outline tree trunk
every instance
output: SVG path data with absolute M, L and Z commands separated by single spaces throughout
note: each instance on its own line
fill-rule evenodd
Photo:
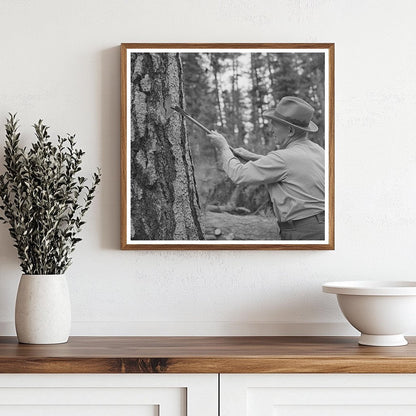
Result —
M 256 66 L 254 54 L 250 54 L 250 69 L 251 81 L 252 87 L 250 92 L 251 94 L 251 105 L 252 109 L 251 114 L 251 121 L 253 125 L 253 132 L 256 139 L 256 143 L 260 141 L 259 125 L 258 114 L 258 104 L 257 91 L 258 87 L 256 83 L 257 80 L 255 74 L 255 64 Z
M 173 106 L 185 107 L 182 81 L 182 65 L 178 54 L 138 53 L 132 55 L 131 66 L 132 70 L 131 81 L 131 234 L 132 240 L 199 240 L 204 238 L 200 222 L 200 211 L 192 161 L 183 117 L 169 108 Z
M 263 144 L 267 146 L 269 143 L 269 139 L 266 134 L 265 129 L 265 122 L 263 114 L 264 112 L 264 106 L 263 108 L 264 100 L 264 93 L 262 89 L 262 87 L 260 83 L 260 78 L 258 72 L 259 68 L 256 64 L 254 67 L 254 74 L 258 100 L 258 109 L 259 125 L 260 125 L 259 129 L 262 133 L 261 135 Z
M 243 115 L 241 103 L 241 93 L 239 83 L 239 79 L 240 75 L 239 70 L 240 70 L 237 57 L 239 56 L 233 55 L 233 74 L 234 72 L 233 81 L 233 100 L 235 109 L 234 109 L 236 129 L 237 143 L 238 146 L 244 146 L 245 129 L 243 121 Z
M 219 65 L 218 59 L 215 55 L 215 54 L 210 53 L 210 60 L 213 71 L 215 84 L 216 99 L 218 110 L 218 119 L 221 127 L 223 128 L 224 126 L 224 120 L 220 97 L 221 93 L 221 88 L 220 83 L 218 79 L 218 75 Z
M 238 64 L 236 58 L 234 53 L 232 56 L 232 95 L 231 93 L 232 101 L 232 134 L 237 136 L 237 143 L 239 134 L 238 130 L 237 121 L 239 115 L 238 110 L 238 79 L 237 66 Z
M 274 101 L 270 103 L 272 108 L 276 106 L 278 101 L 274 77 L 274 73 L 272 67 L 271 58 L 269 53 L 267 53 L 266 56 L 269 75 L 271 87 L 271 95 L 273 100 Z
M 266 134 L 265 129 L 265 123 L 263 115 L 264 110 L 263 106 L 264 102 L 264 95 L 260 81 L 258 72 L 259 68 L 258 67 L 260 63 L 254 54 L 251 54 L 251 75 L 253 88 L 252 92 L 253 110 L 253 118 L 252 120 L 256 137 L 258 142 L 262 143 L 263 146 L 267 146 L 269 139 Z

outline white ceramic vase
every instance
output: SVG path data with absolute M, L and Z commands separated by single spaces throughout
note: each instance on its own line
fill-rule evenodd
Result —
M 55 344 L 67 342 L 69 335 L 71 323 L 71 310 L 69 294 L 67 283 L 65 275 L 22 275 L 19 285 L 17 294 L 15 312 L 15 324 L 18 339 L 20 343 L 35 344 Z

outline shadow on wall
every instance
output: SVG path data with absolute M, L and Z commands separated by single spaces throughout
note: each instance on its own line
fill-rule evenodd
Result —
M 251 303 L 249 307 L 238 307 L 226 321 L 238 322 L 237 326 L 239 334 L 250 335 L 270 335 L 281 336 L 334 335 L 334 331 L 344 330 L 345 328 L 350 329 L 348 324 L 344 320 L 337 307 L 331 299 L 327 299 L 321 289 L 318 285 L 313 293 L 307 292 L 299 292 L 295 297 L 280 295 L 275 291 L 271 291 L 263 297 L 261 303 L 256 307 Z M 308 316 L 319 316 L 322 309 L 322 303 L 328 301 L 328 306 L 333 304 L 334 312 L 333 316 L 325 317 L 322 322 L 314 320 L 308 322 Z
M 111 48 L 100 51 L 100 59 L 101 67 L 99 72 L 100 77 L 99 89 L 97 98 L 100 106 L 101 119 L 100 123 L 101 149 L 101 155 L 103 178 L 101 185 L 102 206 L 100 208 L 100 217 L 101 249 L 120 249 L 120 129 L 120 46 Z

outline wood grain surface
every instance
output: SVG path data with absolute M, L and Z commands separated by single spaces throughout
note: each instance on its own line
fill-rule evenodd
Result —
M 416 338 L 409 338 L 409 345 L 401 347 L 377 347 L 359 346 L 355 337 L 71 337 L 67 344 L 47 345 L 36 345 L 18 344 L 16 337 L 0 337 L 0 373 L 7 373 L 416 373 Z

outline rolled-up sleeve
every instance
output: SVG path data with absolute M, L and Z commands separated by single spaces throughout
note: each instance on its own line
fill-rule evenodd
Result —
M 281 156 L 276 152 L 272 152 L 255 161 L 250 161 L 243 164 L 234 156 L 230 150 L 227 149 L 221 153 L 222 159 L 222 165 L 224 170 L 233 182 L 237 184 L 258 184 L 263 183 L 268 184 L 278 182 L 285 179 L 287 175 L 287 170 L 285 162 Z

